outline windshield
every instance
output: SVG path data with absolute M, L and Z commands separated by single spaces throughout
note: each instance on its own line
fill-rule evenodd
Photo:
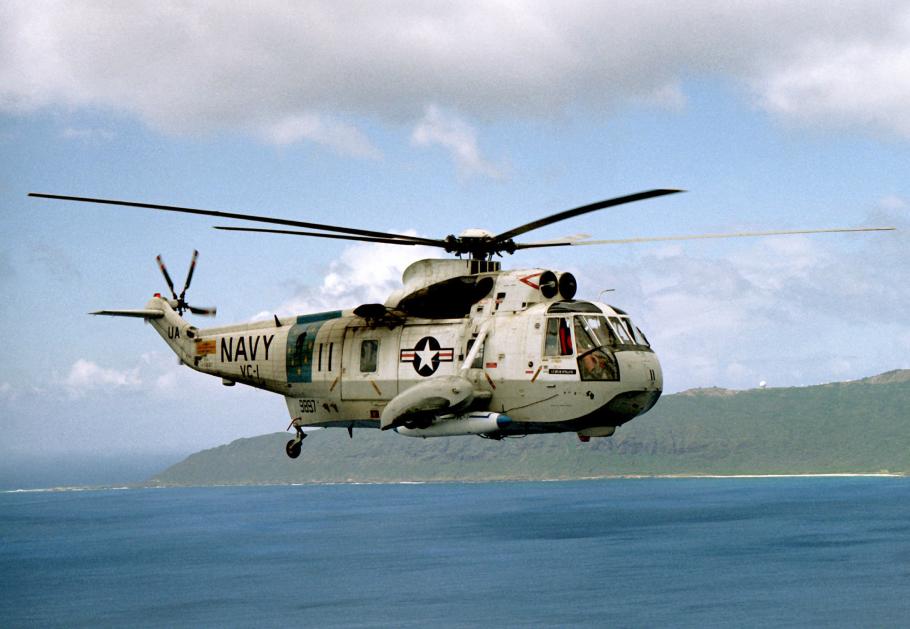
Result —
M 629 329 L 619 317 L 610 317 L 610 322 L 618 337 L 623 344 L 631 344 L 633 343 L 631 331 Z
M 628 316 L 610 316 L 609 321 L 620 343 L 649 347 L 649 343 L 644 335 L 631 321 Z
M 614 381 L 619 379 L 619 366 L 610 348 L 617 345 L 616 337 L 610 328 L 605 317 L 589 315 L 576 315 L 574 323 L 576 346 L 578 357 L 579 372 L 582 380 L 603 380 Z
M 616 338 L 607 324 L 605 317 L 601 316 L 581 315 L 577 315 L 575 319 L 576 343 L 579 354 L 599 346 L 616 346 Z

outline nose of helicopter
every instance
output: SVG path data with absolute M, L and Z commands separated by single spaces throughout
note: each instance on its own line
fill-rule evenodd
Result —
M 663 380 L 662 369 L 658 358 L 655 353 L 651 352 L 646 359 L 646 363 L 652 377 L 652 387 L 660 394 L 663 389 Z
M 645 352 L 627 352 L 624 361 L 628 378 L 624 375 L 622 380 L 625 390 L 612 398 L 604 409 L 612 418 L 616 426 L 620 425 L 650 410 L 657 402 L 662 392 L 663 386 L 663 379 L 660 363 L 655 353 L 651 351 Z

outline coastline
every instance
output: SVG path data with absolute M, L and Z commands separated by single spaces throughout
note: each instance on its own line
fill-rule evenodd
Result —
M 549 483 L 610 480 L 688 480 L 707 479 L 717 480 L 734 479 L 778 479 L 803 478 L 909 478 L 909 474 L 893 472 L 861 473 L 848 472 L 839 473 L 763 474 L 674 474 L 638 475 L 632 474 L 569 478 L 549 478 L 533 479 L 521 478 L 457 479 L 408 480 L 399 481 L 385 480 L 289 482 L 269 483 L 265 482 L 206 484 L 182 484 L 148 483 L 88 486 L 65 486 L 42 488 L 28 488 L 0 489 L 1 495 L 105 491 L 121 491 L 155 489 L 222 488 L 241 487 L 292 487 L 350 485 L 424 485 L 457 484 L 524 483 Z

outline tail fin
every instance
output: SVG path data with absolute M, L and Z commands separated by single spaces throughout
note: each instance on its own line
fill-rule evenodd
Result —
M 151 324 L 177 355 L 183 363 L 192 364 L 195 351 L 196 328 L 178 314 L 167 300 L 156 294 L 146 305 L 145 309 L 133 309 L 99 310 L 89 314 L 137 318 L 142 318 Z
M 197 336 L 197 329 L 179 315 L 166 299 L 156 296 L 149 301 L 144 311 L 152 311 L 158 314 L 146 319 L 184 363 L 192 365 L 195 352 L 195 344 Z

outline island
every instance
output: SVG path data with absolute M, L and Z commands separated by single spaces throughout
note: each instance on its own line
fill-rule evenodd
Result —
M 731 390 L 716 388 L 696 389 L 664 396 L 652 411 L 619 428 L 614 436 L 581 443 L 574 433 L 529 436 L 496 441 L 475 436 L 415 439 L 369 429 L 355 430 L 351 439 L 343 429 L 316 430 L 305 440 L 302 457 L 291 461 L 283 452 L 288 433 L 275 433 L 239 440 L 192 455 L 149 479 L 149 486 L 175 486 L 361 482 L 407 482 L 525 480 L 555 480 L 639 476 L 678 476 L 828 474 L 910 474 L 910 370 L 897 370 L 861 380 L 802 387 Z

